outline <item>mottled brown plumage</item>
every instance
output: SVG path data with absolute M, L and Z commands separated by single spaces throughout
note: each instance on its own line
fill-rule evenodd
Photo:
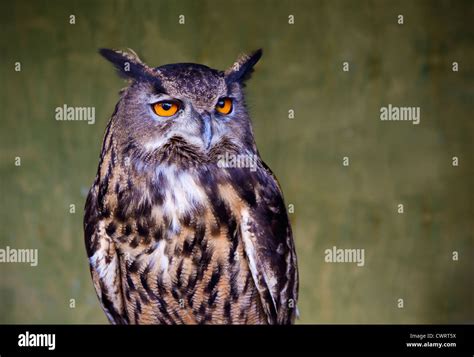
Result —
M 173 64 L 150 69 L 135 54 L 102 49 L 102 54 L 116 65 L 121 74 L 131 80 L 130 86 L 124 90 L 106 129 L 97 175 L 86 202 L 84 224 L 86 245 L 94 285 L 103 308 L 112 323 L 123 324 L 285 324 L 294 322 L 298 285 L 297 264 L 291 229 L 280 189 L 274 176 L 258 155 L 242 92 L 243 83 L 260 57 L 260 50 L 250 56 L 242 56 L 226 73 L 195 64 Z M 149 108 L 154 102 L 171 99 L 180 102 L 180 112 L 168 118 L 156 116 Z M 224 117 L 213 110 L 221 97 L 233 98 L 233 111 Z M 221 165 L 223 157 L 240 157 L 255 157 L 253 166 Z

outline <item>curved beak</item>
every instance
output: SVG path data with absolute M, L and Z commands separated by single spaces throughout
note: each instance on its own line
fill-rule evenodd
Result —
M 208 150 L 210 146 L 212 139 L 213 134 L 212 125 L 212 120 L 211 115 L 207 112 L 201 113 L 202 127 L 201 133 L 206 150 Z

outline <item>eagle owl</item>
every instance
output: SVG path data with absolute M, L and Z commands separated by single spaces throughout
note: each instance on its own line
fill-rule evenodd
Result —
M 187 63 L 169 64 L 154 68 L 147 65 L 132 51 L 127 52 L 101 49 L 100 53 L 116 67 L 120 75 L 129 80 L 129 86 L 120 92 L 120 98 L 106 128 L 96 178 L 86 200 L 84 223 L 85 241 L 93 283 L 103 309 L 112 324 L 287 324 L 294 323 L 298 293 L 297 263 L 292 233 L 281 190 L 273 173 L 259 157 L 244 97 L 243 87 L 261 56 L 262 50 L 241 57 L 226 71 L 216 70 L 200 64 Z

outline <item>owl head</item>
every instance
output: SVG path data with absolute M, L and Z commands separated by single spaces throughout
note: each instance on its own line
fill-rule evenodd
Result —
M 150 162 L 176 161 L 181 162 L 211 162 L 225 151 L 231 150 L 238 154 L 255 154 L 256 150 L 252 129 L 243 94 L 244 83 L 249 77 L 262 54 L 262 49 L 258 50 L 249 55 L 242 55 L 225 71 L 210 68 L 202 64 L 180 63 L 151 67 L 141 61 L 133 51 L 126 52 L 106 49 L 101 49 L 100 53 L 116 67 L 120 75 L 129 80 L 129 86 L 122 91 L 110 124 L 114 131 L 114 138 L 122 151 L 135 158 Z

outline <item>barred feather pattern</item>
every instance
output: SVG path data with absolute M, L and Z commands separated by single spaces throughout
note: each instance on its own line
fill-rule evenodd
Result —
M 119 148 L 114 139 L 114 128 L 111 120 L 106 130 L 97 175 L 86 201 L 84 222 L 85 240 L 94 285 L 101 304 L 111 323 L 118 324 L 290 324 L 295 319 L 298 284 L 297 264 L 291 229 L 280 189 L 276 180 L 266 165 L 260 159 L 255 171 L 242 168 L 220 168 L 215 164 L 217 156 L 237 150 L 230 142 L 223 141 L 213 147 L 209 154 L 203 155 L 180 137 L 175 137 L 156 152 L 144 152 L 132 141 L 123 149 Z

